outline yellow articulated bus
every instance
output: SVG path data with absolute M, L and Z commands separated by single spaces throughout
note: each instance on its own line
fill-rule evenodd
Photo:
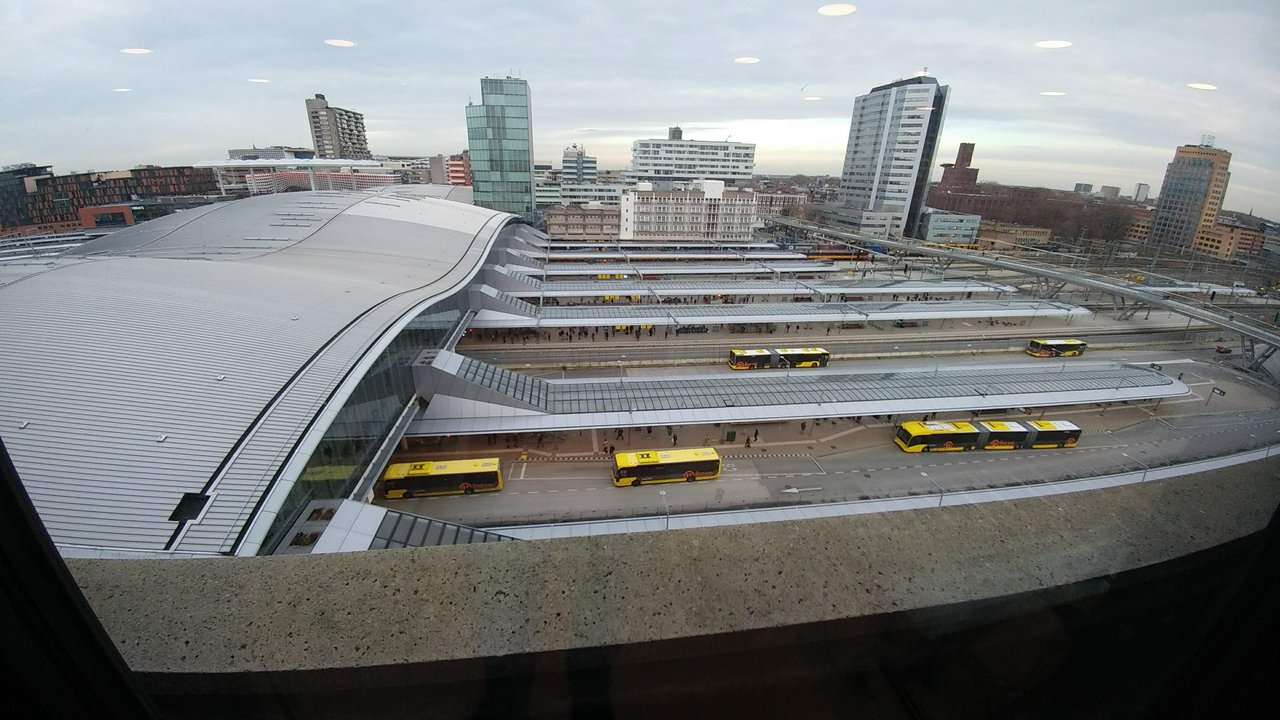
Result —
M 1079 356 L 1084 354 L 1087 347 L 1086 341 L 1075 339 L 1033 339 L 1028 342 L 1026 353 L 1035 357 L 1056 357 Z
M 826 367 L 830 359 L 830 354 L 825 348 L 810 348 L 741 349 L 732 349 L 729 354 L 728 363 L 731 368 L 737 370 L 776 368 Z
M 693 448 L 691 449 L 651 450 L 616 453 L 613 480 L 615 486 L 639 486 L 644 484 L 704 480 L 714 479 L 721 474 L 721 459 L 714 448 Z
M 1079 427 L 1069 421 L 1038 420 L 1021 422 L 1001 421 L 906 422 L 899 425 L 893 440 L 904 452 L 939 452 L 981 449 L 994 450 L 1069 448 L 1075 447 L 1082 433 Z
M 480 458 L 436 462 L 428 461 L 392 464 L 384 473 L 383 495 L 387 499 L 474 493 L 501 490 L 503 486 L 499 458 Z

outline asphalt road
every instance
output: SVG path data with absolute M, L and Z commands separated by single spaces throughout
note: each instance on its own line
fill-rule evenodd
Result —
M 1193 357 L 1150 351 L 1105 353 L 1112 359 L 1165 364 L 1166 373 L 1177 369 L 1196 394 L 1154 405 L 1075 408 L 1051 413 L 1051 417 L 1072 420 L 1087 430 L 1078 448 L 1057 450 L 983 451 L 928 454 L 904 454 L 891 443 L 892 427 L 886 424 L 850 426 L 859 440 L 853 448 L 814 442 L 780 448 L 772 453 L 723 446 L 724 468 L 719 480 L 618 488 L 610 482 L 610 463 L 605 459 L 513 462 L 504 467 L 505 488 L 503 492 L 394 501 L 389 507 L 478 526 L 593 519 L 704 511 L 927 494 L 1094 476 L 1177 463 L 1280 442 L 1280 408 L 1276 390 L 1235 369 L 1229 359 L 1201 351 Z M 1210 395 L 1211 386 L 1225 390 L 1226 396 Z
M 948 320 L 940 331 L 964 336 L 958 339 L 948 339 L 932 334 L 904 333 L 897 337 L 884 337 L 873 329 L 849 330 L 828 335 L 809 332 L 743 336 L 739 339 L 721 336 L 713 337 L 694 335 L 648 338 L 638 341 L 595 342 L 576 340 L 571 343 L 556 340 L 524 345 L 460 344 L 457 352 L 483 361 L 510 368 L 541 367 L 566 362 L 571 365 L 579 361 L 635 363 L 639 362 L 720 361 L 732 347 L 822 346 L 834 354 L 885 355 L 896 353 L 972 354 L 1016 351 L 1024 347 L 1027 338 L 1042 337 L 1047 333 L 1044 328 L 1026 329 L 1012 336 L 987 337 L 988 324 Z M 1216 331 L 1110 332 L 1105 328 L 1078 329 L 1079 334 L 1097 343 L 1129 345 L 1187 342 L 1211 346 L 1223 333 Z M 1060 337 L 1070 332 L 1059 330 L 1049 334 Z M 574 353 L 576 360 L 566 360 L 566 352 Z M 1013 328 L 998 326 L 993 329 L 1009 331 Z

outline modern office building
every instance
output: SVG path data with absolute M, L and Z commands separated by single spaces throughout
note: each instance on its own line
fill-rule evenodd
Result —
M 136 200 L 181 196 L 198 196 L 211 195 L 219 189 L 212 170 L 187 166 L 171 167 L 140 167 L 129 170 L 54 175 L 50 166 L 23 164 L 0 171 L 0 230 L 7 232 L 57 232 L 79 229 L 81 225 L 80 209 L 88 207 L 126 203 Z
M 426 184 L 431 184 L 446 185 L 450 184 L 446 158 L 443 154 L 438 154 L 427 158 L 427 171 L 425 177 L 422 182 Z
M 1143 208 L 1133 208 L 1132 217 L 1124 238 L 1127 241 L 1146 244 L 1145 243 L 1150 233 L 1153 211 Z
M 0 168 L 0 232 L 7 234 L 33 225 L 31 213 L 27 205 L 27 197 L 30 192 L 34 192 L 36 181 L 41 178 L 52 177 L 52 166 L 41 166 L 30 163 L 19 163 Z
M 869 235 L 915 237 L 945 113 L 949 90 L 932 77 L 918 76 L 877 87 L 855 100 L 837 207 L 831 216 L 835 222 Z
M 316 94 L 314 98 L 305 100 L 308 116 L 309 125 L 317 158 L 326 159 L 339 159 L 368 160 L 372 158 L 368 145 L 363 115 L 352 110 L 330 106 L 323 94 Z
M 565 205 L 574 204 L 597 203 L 606 205 L 617 206 L 621 204 L 623 193 L 635 185 L 616 183 L 605 184 L 601 183 L 578 184 L 562 183 L 559 190 L 563 201 Z
M 968 247 L 976 244 L 980 225 L 982 218 L 977 215 L 941 210 L 926 207 L 922 210 L 918 234 L 918 238 L 928 243 L 943 245 Z
M 1086 183 L 1076 183 L 1074 187 L 1073 192 L 1084 195 L 1088 195 L 1093 192 L 1093 188 L 1092 184 Z
M 596 157 L 587 155 L 583 147 L 574 144 L 564 149 L 562 157 L 561 179 L 563 183 L 581 184 L 597 182 L 598 174 L 598 165 Z
M 469 150 L 465 150 L 460 153 L 451 155 L 446 162 L 448 184 L 456 186 L 472 186 L 472 171 Z
M 631 168 L 624 175 L 632 180 L 656 183 L 662 186 L 672 183 L 687 183 L 696 180 L 717 180 L 731 186 L 745 186 L 750 183 L 754 170 L 755 145 L 750 143 L 718 141 L 685 140 L 680 127 L 669 128 L 668 138 L 639 140 L 633 142 Z
M 1099 195 L 1102 199 L 1115 201 L 1119 199 L 1120 188 L 1117 186 L 1101 186 L 1099 189 Z
M 1248 258 L 1257 256 L 1262 253 L 1264 241 L 1264 226 L 1259 218 L 1228 216 L 1219 217 L 1213 228 L 1198 232 L 1192 246 L 1196 252 L 1213 255 L 1222 259 Z
M 1137 183 L 1135 186 L 1134 194 L 1133 198 L 1135 202 L 1142 203 L 1148 200 L 1150 188 L 1149 184 L 1145 183 Z
M 540 182 L 535 185 L 535 207 L 540 210 L 547 208 L 560 206 L 564 204 L 561 192 L 561 184 L 552 182 Z
M 656 190 L 650 183 L 641 183 L 623 193 L 618 237 L 623 240 L 694 241 L 743 241 L 751 238 L 756 217 L 756 194 L 748 189 L 727 189 L 722 181 L 709 180 L 693 182 L 693 190 Z
M 1176 151 L 1174 159 L 1167 167 L 1147 243 L 1181 254 L 1191 249 L 1198 233 L 1213 230 L 1222 206 L 1230 177 L 1229 168 L 1232 153 L 1208 144 L 1180 146 Z
M 468 104 L 465 110 L 475 202 L 482 207 L 508 212 L 532 219 L 535 213 L 533 145 L 529 85 L 524 79 L 508 78 L 481 78 L 481 104 Z

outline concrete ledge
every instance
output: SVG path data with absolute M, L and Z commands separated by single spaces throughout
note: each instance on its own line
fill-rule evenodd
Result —
M 588 648 L 788 626 L 985 599 L 1071 583 L 1157 563 L 1224 543 L 1262 529 L 1280 500 L 1280 460 L 1273 459 L 1197 475 L 1068 495 L 807 521 L 530 542 L 411 549 L 335 555 L 202 560 L 69 560 L 68 565 L 130 667 L 142 673 L 240 673 L 368 667 Z

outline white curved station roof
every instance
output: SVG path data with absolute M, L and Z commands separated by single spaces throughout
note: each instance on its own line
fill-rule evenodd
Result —
M 103 550 L 227 553 L 298 442 L 358 362 L 390 342 L 393 326 L 419 305 L 460 289 L 477 270 L 497 233 L 513 216 L 449 200 L 453 190 L 445 186 L 398 186 L 370 192 L 307 192 L 264 196 L 187 211 L 122 230 L 49 260 L 0 264 L 0 432 L 46 528 L 65 555 Z M 182 527 L 168 519 L 186 492 L 212 495 L 200 517 Z

